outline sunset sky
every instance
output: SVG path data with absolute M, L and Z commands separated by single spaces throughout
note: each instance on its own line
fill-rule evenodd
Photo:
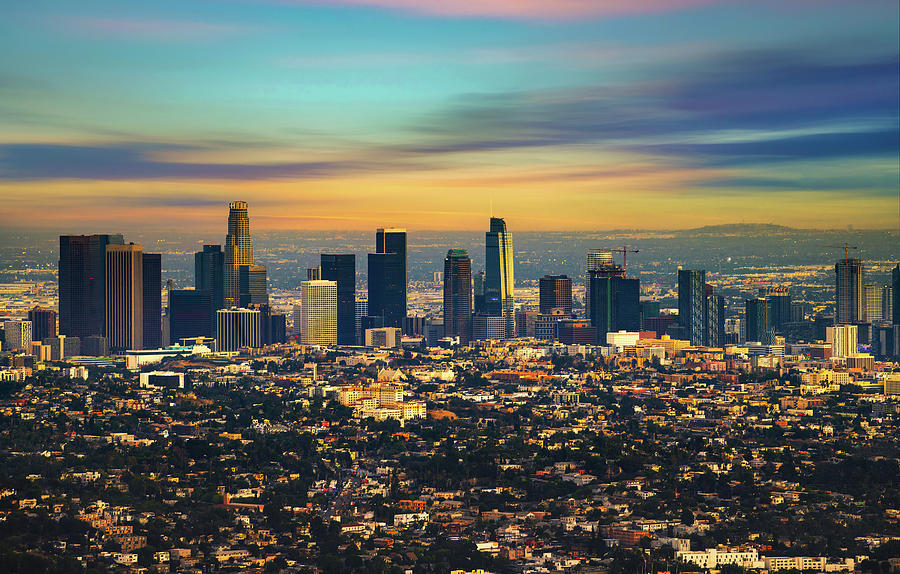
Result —
M 900 186 L 900 17 L 897 0 L 718 0 L 157 0 L 152 2 L 31 0 L 4 3 L 0 38 L 0 226 L 79 232 L 224 227 L 228 200 L 248 200 L 254 229 L 368 229 L 389 224 L 419 229 L 484 229 L 491 208 L 515 230 L 678 228 L 744 221 L 811 227 L 898 228 Z

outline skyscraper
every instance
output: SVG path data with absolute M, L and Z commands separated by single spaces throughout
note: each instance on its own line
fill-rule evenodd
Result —
M 443 284 L 443 313 L 445 332 L 445 336 L 459 337 L 460 345 L 467 346 L 471 338 L 472 320 L 472 284 L 471 261 L 466 250 L 462 249 L 450 249 L 444 261 Z
M 376 233 L 376 254 L 368 254 L 368 316 L 382 317 L 384 327 L 402 327 L 407 305 L 406 256 L 406 230 L 397 228 L 379 228 Z
M 758 292 L 759 296 L 767 299 L 769 303 L 769 316 L 772 327 L 779 333 L 784 333 L 785 324 L 791 321 L 791 298 L 788 289 L 784 287 L 779 287 L 767 286 L 759 288 Z
M 900 262 L 891 271 L 892 310 L 892 323 L 896 325 L 900 325 Z
M 627 278 L 620 272 L 621 268 L 617 268 L 613 274 L 606 270 L 597 270 L 589 271 L 590 297 L 590 312 L 589 319 L 592 326 L 596 328 L 597 341 L 602 344 L 606 342 L 606 333 L 622 330 L 631 331 L 640 331 L 640 284 L 638 278 Z
M 562 308 L 567 315 L 571 315 L 572 311 L 572 280 L 565 275 L 545 275 L 539 281 L 539 310 L 541 314 L 550 314 L 550 309 L 557 308 Z
M 858 334 L 858 325 L 834 325 L 836 326 L 827 328 L 826 342 L 831 344 L 832 348 L 832 357 L 837 358 L 845 358 L 857 352 Z
M 226 236 L 225 255 L 225 271 L 224 294 L 226 307 L 237 306 L 240 300 L 239 267 L 243 265 L 250 265 L 253 261 L 253 252 L 249 226 L 248 207 L 245 201 L 236 201 L 229 204 L 228 231 Z
M 213 307 L 211 292 L 206 290 L 171 290 L 169 294 L 169 343 L 173 344 L 184 338 L 197 337 L 201 336 L 212 337 L 216 336 L 215 311 Z
M 51 309 L 36 306 L 28 311 L 28 320 L 32 322 L 32 341 L 43 341 L 45 338 L 56 337 L 57 333 L 57 312 Z
M 233 308 L 216 310 L 216 339 L 218 351 L 234 351 L 243 347 L 258 348 L 262 346 L 261 320 L 259 309 Z
M 692 345 L 704 345 L 704 334 L 706 326 L 706 307 L 705 296 L 706 274 L 705 270 L 696 270 L 678 269 L 678 295 L 679 323 L 687 332 Z
M 122 235 L 64 235 L 59 237 L 60 243 L 58 270 L 59 315 L 59 334 L 80 337 L 105 335 L 105 296 L 106 246 L 110 244 L 120 244 L 124 242 Z
M 709 293 L 706 297 L 706 309 L 705 345 L 713 347 L 720 347 L 724 345 L 725 341 L 725 333 L 724 296 Z
M 485 248 L 484 313 L 489 316 L 499 316 L 504 318 L 506 338 L 514 338 L 516 333 L 515 322 L 514 291 L 514 256 L 512 235 L 508 231 L 503 218 L 490 217 L 490 230 L 486 233 Z
M 356 345 L 356 281 L 355 254 L 320 254 L 321 279 L 329 281 L 335 281 L 337 288 L 337 345 Z
M 882 317 L 882 300 L 881 302 L 882 291 L 880 287 L 874 283 L 865 283 L 863 287 L 864 295 L 864 299 L 866 307 L 866 322 L 871 323 L 881 321 Z
M 106 331 L 109 348 L 114 351 L 119 351 L 143 348 L 143 260 L 142 245 L 131 243 L 126 245 L 106 245 Z
M 867 321 L 865 316 L 866 308 L 863 290 L 864 268 L 861 260 L 856 258 L 845 258 L 835 264 L 836 283 L 835 300 L 835 324 L 854 324 Z
M 33 338 L 33 324 L 29 321 L 13 320 L 4 322 L 4 335 L 5 341 L 3 349 L 7 351 L 20 350 L 26 350 L 30 351 Z
M 479 270 L 473 277 L 473 298 L 474 314 L 484 314 L 484 279 L 485 275 L 483 270 Z
M 142 257 L 142 280 L 143 284 L 142 291 L 142 317 L 143 327 L 142 344 L 145 349 L 156 349 L 162 347 L 161 319 L 162 315 L 162 301 L 161 294 L 162 290 L 161 277 L 161 254 L 154 254 L 144 253 Z
M 195 253 L 195 289 L 210 292 L 213 311 L 225 307 L 225 257 L 220 245 L 203 245 L 203 251 Z
M 368 297 L 367 293 L 359 293 L 355 299 L 355 324 L 356 344 L 359 345 L 363 344 L 364 340 L 364 333 L 363 326 L 364 318 L 368 316 Z M 295 334 L 297 331 L 295 328 Z
M 268 305 L 267 280 L 267 268 L 263 265 L 250 264 L 238 266 L 239 300 L 240 307 L 247 307 L 251 305 Z
M 761 342 L 764 344 L 771 344 L 774 333 L 771 320 L 769 301 L 765 298 L 745 299 L 745 303 L 746 341 Z
M 604 269 L 610 269 L 614 267 L 612 252 L 597 250 L 592 250 L 587 253 L 586 259 L 585 288 L 585 317 L 591 317 L 590 304 L 591 297 L 590 294 L 590 285 L 591 271 L 600 271 Z
M 337 285 L 336 281 L 320 280 L 301 281 L 301 321 L 302 325 L 301 340 L 303 344 L 320 345 L 337 345 Z
M 882 287 L 881 296 L 881 302 L 882 310 L 881 317 L 883 321 L 891 323 L 893 318 L 893 288 L 890 284 Z

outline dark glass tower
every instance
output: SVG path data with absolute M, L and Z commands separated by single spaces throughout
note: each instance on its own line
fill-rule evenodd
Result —
M 505 325 L 505 337 L 510 338 L 515 337 L 514 280 L 513 237 L 508 231 L 503 218 L 490 217 L 490 230 L 486 232 L 485 249 L 484 313 L 488 316 L 503 317 Z
M 764 298 L 757 298 L 745 300 L 746 340 L 768 344 L 772 344 L 774 332 L 771 321 L 769 301 Z
M 551 309 L 556 308 L 562 308 L 568 316 L 572 314 L 572 280 L 565 275 L 546 275 L 539 280 L 539 310 L 541 314 L 549 314 Z
M 709 288 L 706 297 L 706 308 L 705 345 L 713 347 L 721 347 L 725 341 L 725 333 L 724 326 L 725 322 L 724 305 L 724 297 L 720 295 L 716 295 L 712 293 L 711 285 L 707 285 Z
M 597 329 L 597 342 L 605 345 L 607 333 L 621 330 L 634 331 L 640 331 L 640 283 L 638 278 L 627 278 L 622 275 L 612 275 L 599 271 L 589 271 L 589 279 L 591 299 L 589 320 L 592 326 Z
M 406 233 L 405 229 L 383 228 L 376 231 L 376 254 L 368 254 L 368 316 L 383 318 L 383 327 L 395 327 L 402 328 L 407 306 L 406 257 Z
M 847 258 L 839 261 L 835 265 L 836 281 L 835 304 L 835 325 L 852 324 L 865 322 L 865 302 L 863 290 L 864 274 L 864 268 L 861 259 Z
M 171 290 L 169 294 L 169 320 L 170 344 L 177 343 L 180 339 L 200 336 L 215 337 L 215 312 L 210 291 L 201 290 Z
M 251 305 L 268 305 L 267 280 L 267 268 L 263 265 L 254 265 L 242 265 L 238 267 L 239 285 L 239 294 L 238 305 L 242 307 L 248 307 Z
M 484 301 L 484 279 L 485 275 L 483 269 L 474 275 L 473 280 L 473 294 L 474 314 L 484 314 L 485 310 Z
M 471 261 L 466 250 L 462 249 L 450 249 L 444 261 L 444 277 L 443 312 L 445 336 L 459 337 L 460 345 L 468 345 L 471 336 L 472 320 L 472 284 Z
M 355 254 L 321 254 L 320 260 L 321 278 L 330 281 L 335 281 L 337 285 L 337 344 L 342 345 L 356 345 L 356 339 L 356 281 Z
M 203 251 L 195 253 L 195 289 L 209 291 L 211 295 L 212 304 L 215 310 L 225 307 L 225 256 L 220 245 L 203 245 Z
M 678 295 L 679 323 L 689 335 L 691 345 L 704 345 L 704 333 L 706 325 L 706 305 L 705 296 L 706 274 L 705 270 L 694 270 L 678 269 Z
M 57 333 L 57 313 L 53 310 L 36 306 L 28 311 L 28 320 L 32 322 L 32 341 L 43 341 L 45 338 L 56 337 Z
M 161 292 L 162 288 L 161 277 L 161 254 L 154 254 L 144 253 L 142 257 L 142 280 L 143 286 L 142 290 L 143 310 L 143 336 L 142 343 L 144 349 L 156 349 L 162 347 L 162 340 L 161 323 L 162 309 Z
M 84 338 L 91 336 L 105 336 L 105 292 L 106 246 L 110 244 L 124 244 L 123 235 L 64 235 L 59 237 L 60 245 L 58 268 L 59 317 L 59 334 Z
M 791 321 L 791 298 L 788 289 L 781 287 L 761 287 L 759 290 L 759 297 L 765 297 L 769 302 L 770 323 L 775 330 L 780 333 L 784 332 L 785 324 Z

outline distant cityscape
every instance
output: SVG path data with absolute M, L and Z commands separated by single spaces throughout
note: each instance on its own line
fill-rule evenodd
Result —
M 900 469 L 896 443 L 900 411 L 900 263 L 886 258 L 871 262 L 855 255 L 865 247 L 818 236 L 813 243 L 829 264 L 751 264 L 739 251 L 715 265 L 640 264 L 649 251 L 639 234 L 582 251 L 576 272 L 536 244 L 525 280 L 513 228 L 501 217 L 489 217 L 482 244 L 430 245 L 444 254 L 442 265 L 417 263 L 416 280 L 410 278 L 410 237 L 403 227 L 378 227 L 366 256 L 324 248 L 310 266 L 290 271 L 284 259 L 274 265 L 283 277 L 276 286 L 252 236 L 252 205 L 236 200 L 228 205 L 224 242 L 196 244 L 189 280 L 172 253 L 151 253 L 121 234 L 59 235 L 56 277 L 33 258 L 5 265 L 17 279 L 0 285 L 3 334 L 0 352 L 0 561 L 22 571 L 228 572 L 566 573 L 687 572 L 885 572 L 900 568 Z M 712 243 L 748 242 L 750 227 L 705 230 Z M 783 242 L 784 229 L 763 228 L 761 241 Z M 702 251 L 702 239 L 684 243 Z

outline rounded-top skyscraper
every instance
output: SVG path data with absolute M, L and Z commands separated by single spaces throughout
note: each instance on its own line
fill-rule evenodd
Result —
M 228 229 L 225 248 L 225 304 L 226 308 L 238 305 L 240 296 L 239 275 L 239 266 L 253 264 L 253 251 L 249 227 L 248 204 L 244 201 L 234 201 L 229 204 Z

